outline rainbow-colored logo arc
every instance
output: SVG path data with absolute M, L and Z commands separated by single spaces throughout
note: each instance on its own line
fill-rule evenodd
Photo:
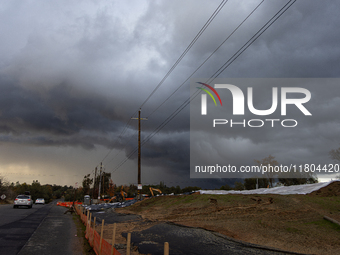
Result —
M 198 83 L 205 86 L 211 90 L 217 97 L 218 98 L 221 105 L 222 107 L 222 102 L 220 97 L 216 90 L 211 86 L 207 84 L 200 82 L 196 82 Z M 197 88 L 202 90 L 206 92 L 213 100 L 216 106 L 217 106 L 216 100 L 215 99 L 211 92 L 206 89 L 199 87 L 197 87 Z

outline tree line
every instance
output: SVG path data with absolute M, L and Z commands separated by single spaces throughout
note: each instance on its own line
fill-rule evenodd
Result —
M 111 173 L 102 172 L 102 175 L 95 178 L 90 178 L 90 174 L 84 176 L 81 187 L 75 190 L 73 186 L 49 185 L 41 185 L 39 181 L 35 179 L 31 184 L 15 182 L 16 184 L 7 182 L 4 178 L 0 176 L 0 196 L 5 195 L 7 199 L 0 201 L 2 203 L 6 201 L 14 200 L 17 195 L 26 193 L 24 191 L 30 191 L 32 199 L 44 198 L 47 203 L 55 199 L 59 199 L 64 198 L 66 202 L 75 200 L 82 201 L 85 195 L 89 195 L 93 198 L 97 198 L 100 192 L 101 198 L 109 198 L 122 191 L 126 193 L 128 197 L 134 197 L 138 194 L 138 189 L 136 185 L 115 185 L 111 179 Z M 318 179 L 316 175 L 312 173 L 302 173 L 294 178 L 287 178 L 287 176 L 270 173 L 258 178 L 247 178 L 243 180 L 236 180 L 233 185 L 226 184 L 216 189 L 223 190 L 249 190 L 259 188 L 265 188 L 277 186 L 284 186 L 308 184 L 313 183 L 317 183 Z M 200 190 L 202 187 L 192 186 L 181 188 L 179 185 L 170 187 L 166 186 L 163 181 L 158 185 L 143 185 L 141 193 L 151 196 L 150 188 L 160 189 L 163 194 L 180 194 Z M 256 163 L 263 166 L 268 165 L 275 166 L 279 165 L 273 156 L 270 155 L 262 160 L 255 160 Z M 340 163 L 340 148 L 329 152 L 330 158 Z M 340 174 L 334 178 L 340 179 Z
M 55 199 L 59 199 L 61 198 L 70 191 L 73 190 L 73 186 L 66 186 L 68 185 L 63 186 L 54 184 L 54 185 L 47 184 L 42 186 L 38 180 L 33 180 L 32 184 L 28 184 L 25 182 L 21 184 L 18 182 L 14 183 L 10 183 L 0 176 L 0 196 L 5 195 L 6 199 L 1 199 L 0 202 L 4 203 L 8 203 L 10 201 L 14 201 L 17 195 L 23 194 L 27 191 L 29 191 L 31 196 L 34 202 L 38 198 L 44 198 L 46 204 Z

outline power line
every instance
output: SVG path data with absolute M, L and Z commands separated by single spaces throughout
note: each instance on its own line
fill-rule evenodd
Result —
M 192 47 L 207 28 L 215 18 L 228 1 L 229 0 L 223 0 L 215 10 L 208 20 L 207 21 L 184 51 L 181 55 L 163 78 L 156 87 L 141 105 L 140 108 L 142 108 L 145 104 L 151 97 L 173 71 Z M 130 122 L 132 117 L 131 117 L 123 130 L 115 141 L 114 143 L 115 145 L 116 141 L 122 137 Z M 102 162 L 105 160 L 112 151 L 114 147 L 113 145 L 113 147 L 104 157 L 101 161 Z M 138 111 L 137 109 L 132 116 L 134 116 Z
M 148 116 L 148 118 L 153 114 L 163 105 L 182 87 L 203 65 L 210 59 L 212 55 L 214 55 L 225 42 L 242 26 L 246 21 L 260 6 L 264 1 L 265 0 L 262 0 L 248 15 L 230 34 L 229 35 L 205 60 L 180 86 L 167 98 L 154 110 Z M 188 49 L 190 45 L 186 48 Z M 209 20 L 208 20 L 206 24 L 207 24 Z M 220 4 L 219 8 L 221 6 Z M 217 11 L 216 9 L 215 13 Z M 197 37 L 196 35 L 195 39 Z M 182 56 L 184 54 L 183 52 Z M 144 101 L 143 105 L 145 103 Z M 110 163 L 112 161 L 111 159 Z M 203 27 L 201 30 L 202 31 Z
M 126 124 L 124 128 L 118 137 L 115 141 L 114 144 L 115 145 L 116 142 L 120 139 L 121 139 L 127 129 L 128 126 L 131 120 L 130 118 L 129 120 Z M 109 151 L 106 155 L 101 161 L 102 162 L 105 160 L 112 151 L 114 148 L 114 145 L 113 147 L 110 151 L 109 149 Z
M 111 160 L 106 163 L 107 165 L 115 159 L 127 146 L 128 144 L 129 143 L 125 142 L 125 146 L 114 155 L 111 159 Z M 134 133 L 131 137 L 134 137 L 138 131 L 138 129 L 136 129 Z
M 243 25 L 246 21 L 260 6 L 265 1 L 263 0 L 249 13 L 249 14 L 227 37 L 210 55 L 206 58 L 186 80 L 170 95 L 155 109 L 149 114 L 148 118 L 152 115 L 162 106 L 188 81 L 209 59 L 214 55 L 229 38 Z
M 273 24 L 297 1 L 295 0 L 290 0 L 287 4 L 282 7 L 270 20 L 255 33 L 253 37 L 252 37 L 226 62 L 222 65 L 206 83 L 208 83 L 212 81 L 216 78 L 248 48 L 252 44 Z M 189 104 L 191 100 L 192 100 L 200 94 L 200 90 L 198 90 L 186 100 L 166 119 L 150 134 L 147 138 L 143 140 L 142 145 L 143 145 L 151 139 L 175 117 Z M 113 171 L 114 172 L 118 170 L 137 150 L 133 150 Z
M 240 48 L 225 64 L 221 66 L 221 68 L 216 71 L 213 75 L 207 82 L 208 83 L 212 82 L 212 81 L 220 75 L 226 68 L 230 66 L 230 64 L 236 60 L 244 51 L 262 35 L 265 31 L 283 15 L 296 1 L 297 0 L 290 0 L 287 4 L 282 7 L 265 25 L 264 24 L 261 28 L 252 38 L 248 40 L 249 41 Z
M 141 109 L 145 104 L 151 97 L 156 91 L 163 83 L 172 72 L 177 66 L 187 53 L 192 47 L 199 38 L 207 28 L 221 10 L 228 1 L 229 0 L 223 0 L 205 24 L 198 33 L 185 50 L 168 72 L 163 78 L 153 91 L 150 94 L 140 107 Z

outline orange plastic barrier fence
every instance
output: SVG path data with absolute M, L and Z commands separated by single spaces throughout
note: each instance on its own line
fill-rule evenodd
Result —
M 57 202 L 57 205 L 60 206 L 68 207 L 72 207 L 73 203 L 74 202 L 59 202 L 61 201 Z M 74 204 L 77 205 L 82 204 L 82 202 L 75 201 Z
M 85 234 L 86 239 L 88 239 L 89 243 L 94 250 L 97 255 L 111 255 L 111 253 L 112 245 L 106 241 L 107 240 L 102 239 L 102 243 L 101 252 L 100 251 L 100 234 L 92 228 L 92 224 L 90 218 L 88 224 L 89 224 Z M 78 215 L 80 215 L 82 222 L 83 222 L 85 226 L 87 222 L 87 215 L 82 213 L 77 205 L 75 208 Z M 121 255 L 114 247 L 114 255 Z

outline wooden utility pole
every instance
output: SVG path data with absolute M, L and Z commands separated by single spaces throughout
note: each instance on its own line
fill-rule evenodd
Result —
M 98 199 L 100 199 L 100 195 L 101 185 L 101 181 L 102 167 L 102 161 L 100 167 L 99 183 L 98 195 Z
M 147 118 L 141 118 L 141 108 L 138 113 L 138 118 L 130 118 L 133 119 L 138 119 L 138 184 L 141 184 L 141 120 L 147 120 Z M 138 188 L 138 199 L 140 199 L 140 191 Z
M 104 195 L 105 190 L 105 186 L 104 183 L 105 185 L 104 176 L 104 170 L 103 172 L 102 181 L 103 193 L 102 194 Z
M 94 200 L 95 196 L 95 193 L 96 181 L 97 167 L 95 169 L 94 183 L 93 191 L 93 195 L 92 197 Z

